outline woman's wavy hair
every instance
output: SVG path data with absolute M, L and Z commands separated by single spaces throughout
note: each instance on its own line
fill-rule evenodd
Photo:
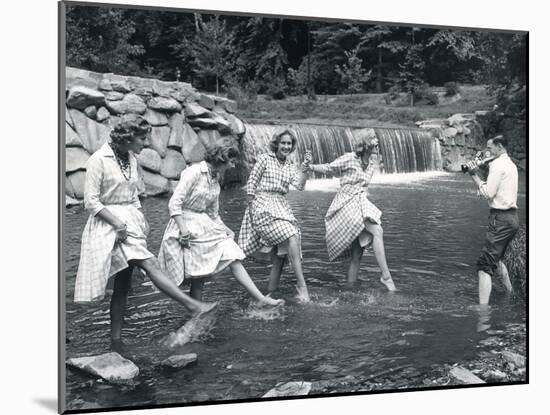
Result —
M 152 128 L 148 121 L 136 114 L 124 114 L 117 122 L 110 133 L 111 140 L 115 145 L 119 145 L 123 143 L 131 143 L 136 137 L 144 135 L 148 136 L 151 132 Z
M 224 142 L 224 143 L 215 144 L 207 148 L 205 153 L 204 160 L 209 163 L 213 165 L 220 165 L 228 163 L 232 159 L 238 159 L 240 156 L 240 152 L 238 148 L 233 144 Z
M 292 143 L 292 147 L 291 152 L 295 151 L 295 150 L 297 146 L 297 139 L 295 134 L 292 130 L 288 129 L 285 129 L 285 130 L 275 133 L 272 138 L 269 144 L 269 147 L 271 151 L 276 153 L 278 149 L 279 143 L 281 139 L 284 135 L 288 135 L 291 137 Z
M 360 140 L 354 145 L 354 152 L 360 157 L 366 154 L 366 158 L 370 157 L 376 146 L 372 141 L 377 138 L 373 130 L 369 129 L 364 129 L 360 130 L 356 133 L 356 137 Z

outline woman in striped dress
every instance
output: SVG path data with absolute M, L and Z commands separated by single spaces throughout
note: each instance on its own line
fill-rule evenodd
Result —
M 154 255 L 147 249 L 146 238 L 149 228 L 141 209 L 138 193 L 139 182 L 137 161 L 134 155 L 142 150 L 145 142 L 151 131 L 151 127 L 147 121 L 141 117 L 131 114 L 122 117 L 112 130 L 110 143 L 106 143 L 91 156 L 87 164 L 84 195 L 85 208 L 89 211 L 90 215 L 83 231 L 79 267 L 77 273 L 74 298 L 74 302 L 88 302 L 104 298 L 109 280 L 113 279 L 114 287 L 110 304 L 111 330 L 111 348 L 120 353 L 126 353 L 121 338 L 121 332 L 125 313 L 133 266 L 142 268 L 160 290 L 196 315 L 206 312 L 214 308 L 216 303 L 203 303 L 191 298 L 183 292 L 161 271 Z
M 191 279 L 191 297 L 201 301 L 205 278 L 218 273 L 228 266 L 238 281 L 257 302 L 258 306 L 276 306 L 285 302 L 266 297 L 259 291 L 241 263 L 245 256 L 234 240 L 234 234 L 222 221 L 219 215 L 219 199 L 220 189 L 219 180 L 228 168 L 233 167 L 239 156 L 239 151 L 236 147 L 220 144 L 207 149 L 204 161 L 187 167 L 181 174 L 180 180 L 169 203 L 170 219 L 167 225 L 160 248 L 159 259 L 162 267 L 178 286 L 185 279 Z
M 289 155 L 295 150 L 297 142 L 296 138 L 290 130 L 275 134 L 270 144 L 271 153 L 263 154 L 259 157 L 250 174 L 247 185 L 247 202 L 248 206 L 245 212 L 239 235 L 238 242 L 244 252 L 248 256 L 258 251 L 270 254 L 272 265 L 268 289 L 270 294 L 277 290 L 284 263 L 284 259 L 288 254 L 292 267 L 297 279 L 297 290 L 299 300 L 305 302 L 310 301 L 307 287 L 302 269 L 300 231 L 297 221 L 285 196 L 288 192 L 291 184 L 298 190 L 304 190 L 306 179 L 306 174 L 296 168 L 289 159 Z M 302 165 L 302 170 L 308 164 L 307 158 Z
M 351 257 L 348 273 L 348 281 L 353 283 L 357 280 L 361 259 L 365 247 L 372 243 L 373 250 L 379 266 L 382 272 L 381 281 L 390 291 L 394 291 L 395 287 L 386 261 L 381 222 L 381 212 L 367 197 L 367 189 L 379 158 L 378 142 L 377 138 L 365 139 L 354 152 L 347 153 L 328 164 L 309 165 L 308 168 L 317 173 L 325 174 L 340 175 L 340 188 L 326 214 L 325 219 L 327 247 L 330 261 Z

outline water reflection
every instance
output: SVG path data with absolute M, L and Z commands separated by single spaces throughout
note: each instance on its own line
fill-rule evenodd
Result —
M 380 272 L 370 251 L 362 261 L 359 282 L 347 285 L 345 276 L 347 264 L 327 262 L 323 217 L 335 194 L 312 187 L 311 191 L 290 193 L 289 197 L 296 216 L 302 225 L 304 268 L 313 303 L 301 304 L 293 301 L 295 279 L 287 265 L 282 277 L 280 295 L 288 301 L 285 307 L 268 315 L 251 308 L 249 297 L 227 271 L 206 283 L 205 300 L 221 300 L 216 321 L 199 342 L 181 342 L 173 350 L 164 346 L 163 341 L 189 321 L 189 315 L 170 300 L 153 291 L 141 274 L 135 274 L 124 335 L 140 369 L 139 382 L 131 389 L 93 381 L 84 375 L 71 371 L 67 375 L 67 401 L 79 398 L 107 407 L 251 398 L 260 397 L 279 382 L 298 381 L 322 382 L 347 377 L 347 391 L 354 388 L 352 378 L 374 385 L 388 373 L 401 378 L 392 387 L 420 386 L 435 365 L 467 361 L 478 354 L 478 347 L 495 342 L 514 325 L 525 327 L 525 304 L 505 295 L 505 290 L 495 278 L 491 309 L 477 309 L 477 278 L 474 265 L 483 243 L 487 212 L 487 204 L 477 198 L 468 178 L 461 175 L 440 174 L 398 183 L 380 182 L 370 187 L 370 198 L 382 210 L 388 263 L 399 290 L 390 294 L 379 282 Z M 108 301 L 90 305 L 73 304 L 72 299 L 82 231 L 88 215 L 83 210 L 73 209 L 68 213 L 65 239 L 67 248 L 67 356 L 72 357 L 105 352 L 109 344 L 109 322 Z M 153 252 L 157 252 L 168 217 L 167 198 L 149 198 L 142 203 L 152 230 L 148 244 Z M 232 231 L 238 232 L 245 204 L 243 189 L 222 191 L 220 213 Z M 198 353 L 198 364 L 179 372 L 165 373 L 158 364 L 171 354 Z M 246 260 L 245 266 L 262 292 L 267 288 L 270 265 Z M 520 222 L 525 223 L 525 194 L 521 193 L 519 199 Z

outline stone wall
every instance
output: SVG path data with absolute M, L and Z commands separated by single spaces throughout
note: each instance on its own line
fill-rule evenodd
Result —
M 461 165 L 466 163 L 479 151 L 485 149 L 487 139 L 497 134 L 497 131 L 489 131 L 486 127 L 494 117 L 501 116 L 495 111 L 477 111 L 473 113 L 454 114 L 450 118 L 425 120 L 416 123 L 419 128 L 424 128 L 433 131 L 435 136 L 439 139 L 442 151 L 443 168 L 448 171 L 457 172 L 461 171 Z M 509 146 L 508 150 L 511 157 L 520 170 L 526 170 L 525 134 L 518 134 L 518 130 L 526 129 L 524 123 L 518 122 L 512 122 L 507 130 L 502 133 L 509 139 Z
M 187 83 L 179 82 L 167 82 L 151 79 L 117 75 L 110 73 L 103 74 L 67 67 L 66 72 L 65 146 L 66 199 L 69 205 L 83 199 L 86 164 L 91 154 L 107 141 L 112 127 L 120 115 L 127 113 L 135 113 L 144 117 L 152 126 L 152 135 L 145 148 L 137 157 L 142 171 L 143 183 L 142 195 L 148 196 L 171 193 L 175 187 L 181 172 L 188 164 L 203 160 L 205 148 L 217 142 L 228 140 L 238 145 L 245 132 L 244 123 L 235 115 L 236 103 L 227 99 L 200 93 Z M 226 177 L 240 177 L 237 173 Z

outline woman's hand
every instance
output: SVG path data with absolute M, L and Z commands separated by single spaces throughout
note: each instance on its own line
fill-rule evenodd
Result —
M 311 169 L 310 165 L 312 161 L 312 154 L 309 150 L 305 152 L 304 159 L 301 166 L 302 172 L 306 172 L 311 171 Z
M 124 242 L 127 238 L 128 237 L 127 230 L 127 225 L 123 223 L 121 225 L 117 225 L 115 228 L 116 235 L 115 240 L 115 242 Z
M 185 248 L 189 249 L 190 247 L 190 240 L 196 236 L 190 232 L 187 228 L 180 228 L 180 233 L 178 239 L 179 243 Z

